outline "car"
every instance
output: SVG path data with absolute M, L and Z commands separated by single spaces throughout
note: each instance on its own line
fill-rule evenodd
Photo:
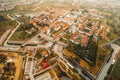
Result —
M 85 70 L 81 70 L 81 72 L 85 75 L 83 76 L 87 76 L 90 80 L 94 80 L 94 78 L 92 78 L 92 76 L 87 72 Z
M 113 55 L 109 55 L 107 59 L 107 64 L 109 62 L 112 56 Z
M 112 63 L 107 72 L 108 76 L 111 72 L 114 65 Z
M 107 64 L 109 62 L 112 56 L 112 54 L 114 50 L 111 50 L 111 52 L 107 59 Z
M 112 64 L 116 63 L 115 62 L 115 59 L 113 59 Z

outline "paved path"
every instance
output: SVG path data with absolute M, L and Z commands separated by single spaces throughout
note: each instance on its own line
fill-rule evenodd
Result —
M 18 24 L 11 32 L 10 34 L 4 43 L 4 46 L 12 46 L 7 44 L 8 41 L 17 29 L 20 27 L 21 23 L 20 22 L 16 20 L 16 21 Z M 7 15 L 12 21 L 13 18 L 8 14 Z
M 9 34 L 11 30 L 11 29 L 7 30 L 0 38 L 0 44 L 1 46 Z
M 118 53 L 120 52 L 120 46 L 119 46 L 115 44 L 111 44 L 111 46 L 114 50 L 114 51 L 110 60 L 108 64 L 107 61 L 99 74 L 97 78 L 97 80 L 104 80 L 104 79 L 107 75 L 107 73 L 110 67 L 113 62 L 113 61 Z

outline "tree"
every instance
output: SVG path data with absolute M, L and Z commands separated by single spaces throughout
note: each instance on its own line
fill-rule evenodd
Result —
M 6 63 L 7 58 L 6 55 L 0 54 L 0 64 Z
M 93 66 L 95 64 L 96 60 L 96 58 L 98 50 L 98 46 L 96 42 L 91 40 L 88 44 L 88 52 L 87 56 L 88 54 L 88 59 L 93 62 Z

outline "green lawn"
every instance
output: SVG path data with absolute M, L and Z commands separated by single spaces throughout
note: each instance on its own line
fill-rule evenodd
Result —
M 120 58 L 119 58 L 116 65 L 115 64 L 115 68 L 114 68 L 112 73 L 109 79 L 110 80 L 120 80 Z
M 31 38 L 36 35 L 36 33 L 30 34 L 29 34 L 24 31 L 18 31 L 20 32 L 15 32 L 10 39 L 10 41 L 23 41 Z
M 16 22 L 11 20 L 7 17 L 7 13 L 5 12 L 1 12 L 0 15 L 1 16 L 6 20 L 2 21 L 1 19 L 0 24 L 0 36 L 6 31 L 10 29 L 15 27 L 17 24 Z
M 31 38 L 37 34 L 37 32 L 35 31 L 31 33 L 33 34 L 29 34 L 25 31 L 28 30 L 29 30 L 34 26 L 28 23 L 26 24 L 24 24 L 19 27 L 15 32 L 10 39 L 10 41 L 23 41 Z

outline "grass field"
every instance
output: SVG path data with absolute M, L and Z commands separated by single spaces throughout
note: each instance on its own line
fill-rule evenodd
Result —
M 17 24 L 16 22 L 11 20 L 7 17 L 7 13 L 6 12 L 2 12 L 1 11 L 0 16 L 4 17 L 5 20 L 0 22 L 0 36 L 6 31 L 10 29 L 15 27 Z
M 109 80 L 120 80 L 120 56 L 111 74 Z
M 20 26 L 15 32 L 10 39 L 10 41 L 23 41 L 31 38 L 36 35 L 37 32 L 33 32 L 30 34 L 29 35 L 26 31 L 31 29 L 33 26 L 29 24 L 24 24 Z

